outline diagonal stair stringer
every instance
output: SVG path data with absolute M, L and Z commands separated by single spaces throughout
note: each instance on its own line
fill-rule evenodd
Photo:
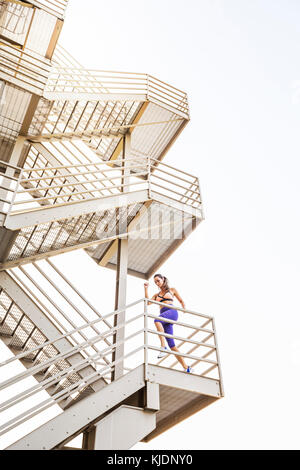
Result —
M 6 450 L 50 450 L 60 445 L 69 441 L 89 427 L 93 423 L 97 422 L 103 415 L 139 390 L 145 387 L 144 368 L 144 364 L 141 365 L 129 372 L 125 375 L 107 385 L 102 389 L 76 403 L 72 406 L 57 416 L 13 444 L 6 448 Z

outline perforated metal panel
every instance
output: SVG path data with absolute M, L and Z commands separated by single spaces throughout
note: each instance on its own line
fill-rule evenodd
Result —
M 46 336 L 39 331 L 33 323 L 19 308 L 10 298 L 4 290 L 2 290 L 0 296 L 0 336 L 11 336 L 9 343 L 9 347 L 25 351 L 35 348 L 36 346 L 43 345 L 47 340 Z M 25 359 L 27 362 L 31 360 L 36 365 L 42 364 L 57 355 L 58 351 L 54 346 L 50 344 L 27 355 Z M 64 359 L 60 359 L 48 369 L 46 365 L 48 375 L 51 377 L 70 367 L 70 363 Z M 78 373 L 72 372 L 60 381 L 60 388 L 63 389 L 80 381 L 81 377 Z M 88 385 L 82 388 L 81 393 L 92 393 L 93 389 Z
M 27 227 L 21 230 L 18 235 L 8 257 L 7 261 L 11 261 L 16 260 L 22 257 L 22 259 L 42 253 L 51 253 L 51 251 L 59 250 L 68 247 L 76 246 L 85 243 L 112 237 L 116 235 L 117 213 L 115 208 L 115 210 L 99 212 L 53 222 L 32 227 Z M 124 213 L 128 223 L 133 219 L 141 207 L 141 203 L 130 205 Z
M 128 267 L 133 273 L 136 272 L 145 275 L 151 274 L 153 267 L 157 266 L 157 269 L 162 264 L 168 254 L 169 250 L 174 248 L 180 244 L 184 236 L 192 229 L 194 222 L 192 216 L 175 210 L 170 207 L 161 205 L 156 203 L 152 203 L 147 213 L 141 217 L 134 229 L 134 237 L 129 235 L 128 250 L 129 250 Z M 117 261 L 116 253 L 110 260 L 111 265 L 116 265 Z
M 175 122 L 166 122 L 149 126 L 136 127 L 132 133 L 132 140 L 133 156 L 141 157 L 145 155 L 158 159 L 177 132 L 183 123 L 183 119 L 175 121 L 178 117 L 179 116 L 153 103 L 149 103 L 138 124 L 150 123 L 153 122 L 173 121 Z

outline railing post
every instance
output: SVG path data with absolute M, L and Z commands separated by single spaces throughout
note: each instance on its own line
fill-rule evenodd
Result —
M 126 312 L 125 308 L 126 304 L 127 275 L 128 267 L 128 238 L 118 237 L 117 240 L 117 260 L 116 279 L 115 302 L 115 309 L 118 310 L 124 307 L 124 310 L 115 316 L 114 321 L 114 326 L 118 326 L 120 324 L 125 322 L 125 316 Z M 128 162 L 125 161 L 131 155 L 131 139 L 129 134 L 125 134 L 123 142 L 123 167 L 121 180 L 122 184 L 128 184 L 128 186 L 121 187 L 121 193 L 129 192 L 130 169 L 128 167 Z M 116 215 L 118 214 L 119 218 L 117 222 L 117 235 L 122 235 L 126 233 L 128 224 L 127 217 L 127 208 L 120 207 L 116 211 Z M 124 371 L 123 365 L 123 361 L 119 361 L 115 366 L 112 376 L 112 381 L 116 380 L 123 375 Z M 124 343 L 119 346 L 117 346 L 113 354 L 113 362 L 124 356 Z M 113 343 L 116 344 L 124 339 L 125 335 L 125 327 L 122 327 L 113 337 Z
M 199 177 L 197 178 L 198 182 L 199 197 L 200 201 L 200 207 L 203 220 L 205 218 L 204 215 L 202 200 L 201 189 L 200 185 L 200 181 Z
M 219 353 L 217 340 L 216 331 L 215 325 L 214 318 L 212 318 L 212 328 L 214 333 L 213 337 L 216 350 L 216 357 L 219 376 L 220 390 L 221 396 L 224 396 L 224 391 L 222 375 L 221 368 Z
M 16 185 L 15 189 L 13 193 L 12 199 L 11 199 L 9 208 L 7 213 L 7 217 L 9 216 L 12 210 L 13 205 L 16 198 L 17 193 L 20 186 L 20 182 L 22 178 L 23 173 L 23 169 L 21 169 L 18 179 L 16 183 Z
M 145 373 L 145 379 L 148 379 L 148 308 L 147 301 L 148 300 L 144 299 L 144 353 Z
M 147 171 L 148 191 L 148 196 L 150 200 L 151 198 L 151 158 L 149 155 L 147 158 Z
M 14 191 L 11 189 L 12 181 L 13 179 L 9 179 L 14 175 L 15 169 L 18 169 L 12 165 L 11 166 L 7 166 L 6 170 L 4 174 L 2 174 L 3 182 L 3 184 L 0 189 L 0 198 L 4 198 L 3 199 L 0 205 L 0 211 L 6 215 L 7 217 L 11 211 L 11 208 L 16 196 L 17 188 L 19 187 L 19 183 L 21 174 L 22 174 L 22 170 L 20 171 L 20 175 L 18 179 L 16 180 L 14 179 L 14 182 L 16 182 L 16 187 Z M 9 209 L 6 211 L 4 211 L 4 207 L 5 203 L 9 205 Z M 8 194 L 9 192 L 13 192 L 13 196 L 9 201 Z
M 147 86 L 146 97 L 147 101 L 149 101 L 149 76 L 147 73 L 146 78 L 146 88 Z

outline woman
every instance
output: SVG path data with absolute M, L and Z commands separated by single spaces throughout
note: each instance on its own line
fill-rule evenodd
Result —
M 154 281 L 157 286 L 160 290 L 158 294 L 154 294 L 151 300 L 162 302 L 163 302 L 163 306 L 160 309 L 160 313 L 159 317 L 169 319 L 174 321 L 178 321 L 178 311 L 173 308 L 173 297 L 175 296 L 185 310 L 185 305 L 177 290 L 174 288 L 170 288 L 166 277 L 159 274 L 155 274 Z M 163 357 L 167 354 L 167 350 L 165 338 L 171 350 L 175 352 L 180 352 L 176 346 L 173 338 L 166 337 L 159 335 L 161 346 L 166 352 L 161 351 L 158 356 L 159 359 Z M 166 334 L 173 335 L 173 324 L 159 319 L 155 319 L 154 322 L 158 331 Z M 186 364 L 182 356 L 176 355 L 176 358 L 188 373 L 192 372 L 191 367 Z M 148 290 L 149 282 L 144 283 L 145 293 L 145 298 L 149 299 Z M 148 302 L 150 305 L 151 301 Z

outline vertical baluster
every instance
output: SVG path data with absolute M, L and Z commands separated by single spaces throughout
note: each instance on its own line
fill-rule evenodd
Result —
M 148 300 L 144 299 L 144 352 L 145 372 L 145 378 L 147 381 L 148 377 L 148 361 L 149 363 L 148 356 L 148 308 L 147 301 Z

